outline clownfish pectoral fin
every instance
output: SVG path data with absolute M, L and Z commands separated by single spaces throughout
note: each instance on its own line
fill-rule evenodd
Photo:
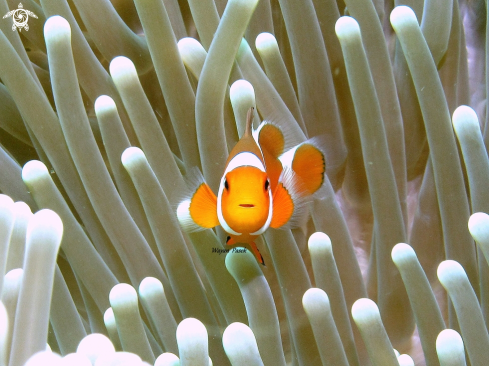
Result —
M 194 182 L 190 182 L 188 186 L 194 186 L 193 193 L 190 197 L 184 200 L 178 205 L 177 212 L 177 216 L 180 223 L 184 230 L 188 232 L 198 231 L 214 227 L 220 224 L 219 223 L 217 213 L 217 198 L 208 185 L 203 180 L 203 178 L 200 172 L 197 174 L 193 174 L 193 178 Z
M 270 227 L 275 228 L 290 228 L 297 227 L 303 224 L 307 212 L 306 205 L 309 196 L 300 179 L 290 168 L 286 167 L 284 169 L 278 185 L 273 194 L 273 214 Z
M 294 212 L 294 203 L 291 195 L 289 191 L 284 186 L 282 182 L 280 182 L 275 190 L 273 197 L 273 214 L 272 219 L 270 223 L 270 227 L 275 228 L 279 228 L 287 224 L 292 217 Z
M 311 195 L 321 188 L 324 181 L 326 169 L 325 156 L 322 150 L 319 148 L 315 138 L 298 145 L 285 153 L 280 158 L 282 164 L 291 168 L 296 176 L 302 181 L 303 188 L 308 195 Z
M 210 188 L 206 183 L 202 183 L 197 189 L 191 198 L 183 201 L 178 206 L 177 213 L 178 219 L 184 230 L 190 232 L 202 230 L 215 227 L 219 224 L 217 213 L 217 198 Z

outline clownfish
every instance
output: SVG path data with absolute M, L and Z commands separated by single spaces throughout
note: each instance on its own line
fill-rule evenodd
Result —
M 258 262 L 264 265 L 263 258 L 254 242 L 255 238 L 264 233 L 269 228 L 295 227 L 303 214 L 307 198 L 314 194 L 323 184 L 326 167 L 324 152 L 311 139 L 290 149 L 284 153 L 285 141 L 282 131 L 274 124 L 264 121 L 256 130 L 252 130 L 253 107 L 248 112 L 244 134 L 232 150 L 227 160 L 217 195 L 217 197 L 200 175 L 190 196 L 178 205 L 177 214 L 180 223 L 184 230 L 191 232 L 220 226 L 228 235 L 226 243 L 230 245 L 241 244 L 248 244 Z

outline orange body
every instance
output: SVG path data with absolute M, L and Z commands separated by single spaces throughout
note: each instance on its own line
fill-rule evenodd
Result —
M 222 193 L 221 204 L 222 214 L 226 221 L 233 230 L 244 234 L 252 233 L 258 231 L 265 223 L 269 214 L 270 199 L 268 191 L 270 190 L 268 178 L 267 174 L 254 167 L 248 166 L 241 166 L 226 174 L 226 187 Z

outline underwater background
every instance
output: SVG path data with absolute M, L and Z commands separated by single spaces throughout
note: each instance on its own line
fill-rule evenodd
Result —
M 486 1 L 450 0 L 68 0 L 0 0 L 0 75 L 0 349 L 0 366 L 46 365 L 295 365 L 400 365 L 487 365 L 489 361 L 489 183 L 487 91 Z M 309 215 L 303 226 L 291 229 L 270 229 L 256 241 L 267 266 L 260 266 L 249 251 L 226 251 L 226 234 L 220 228 L 188 233 L 182 231 L 176 216 L 177 204 L 189 194 L 189 174 L 199 168 L 215 193 L 229 153 L 244 131 L 246 112 L 256 106 L 254 126 L 267 119 L 283 130 L 288 148 L 314 137 L 323 143 L 327 172 L 323 186 L 308 205 Z M 15 28 L 23 20 L 28 28 Z

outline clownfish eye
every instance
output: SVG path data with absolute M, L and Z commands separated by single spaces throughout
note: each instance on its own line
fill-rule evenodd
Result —
M 225 179 L 224 182 L 224 186 L 226 190 L 229 190 L 229 185 L 227 181 L 227 179 Z
M 270 183 L 268 179 L 265 181 L 265 185 L 264 186 L 266 192 L 269 188 Z

